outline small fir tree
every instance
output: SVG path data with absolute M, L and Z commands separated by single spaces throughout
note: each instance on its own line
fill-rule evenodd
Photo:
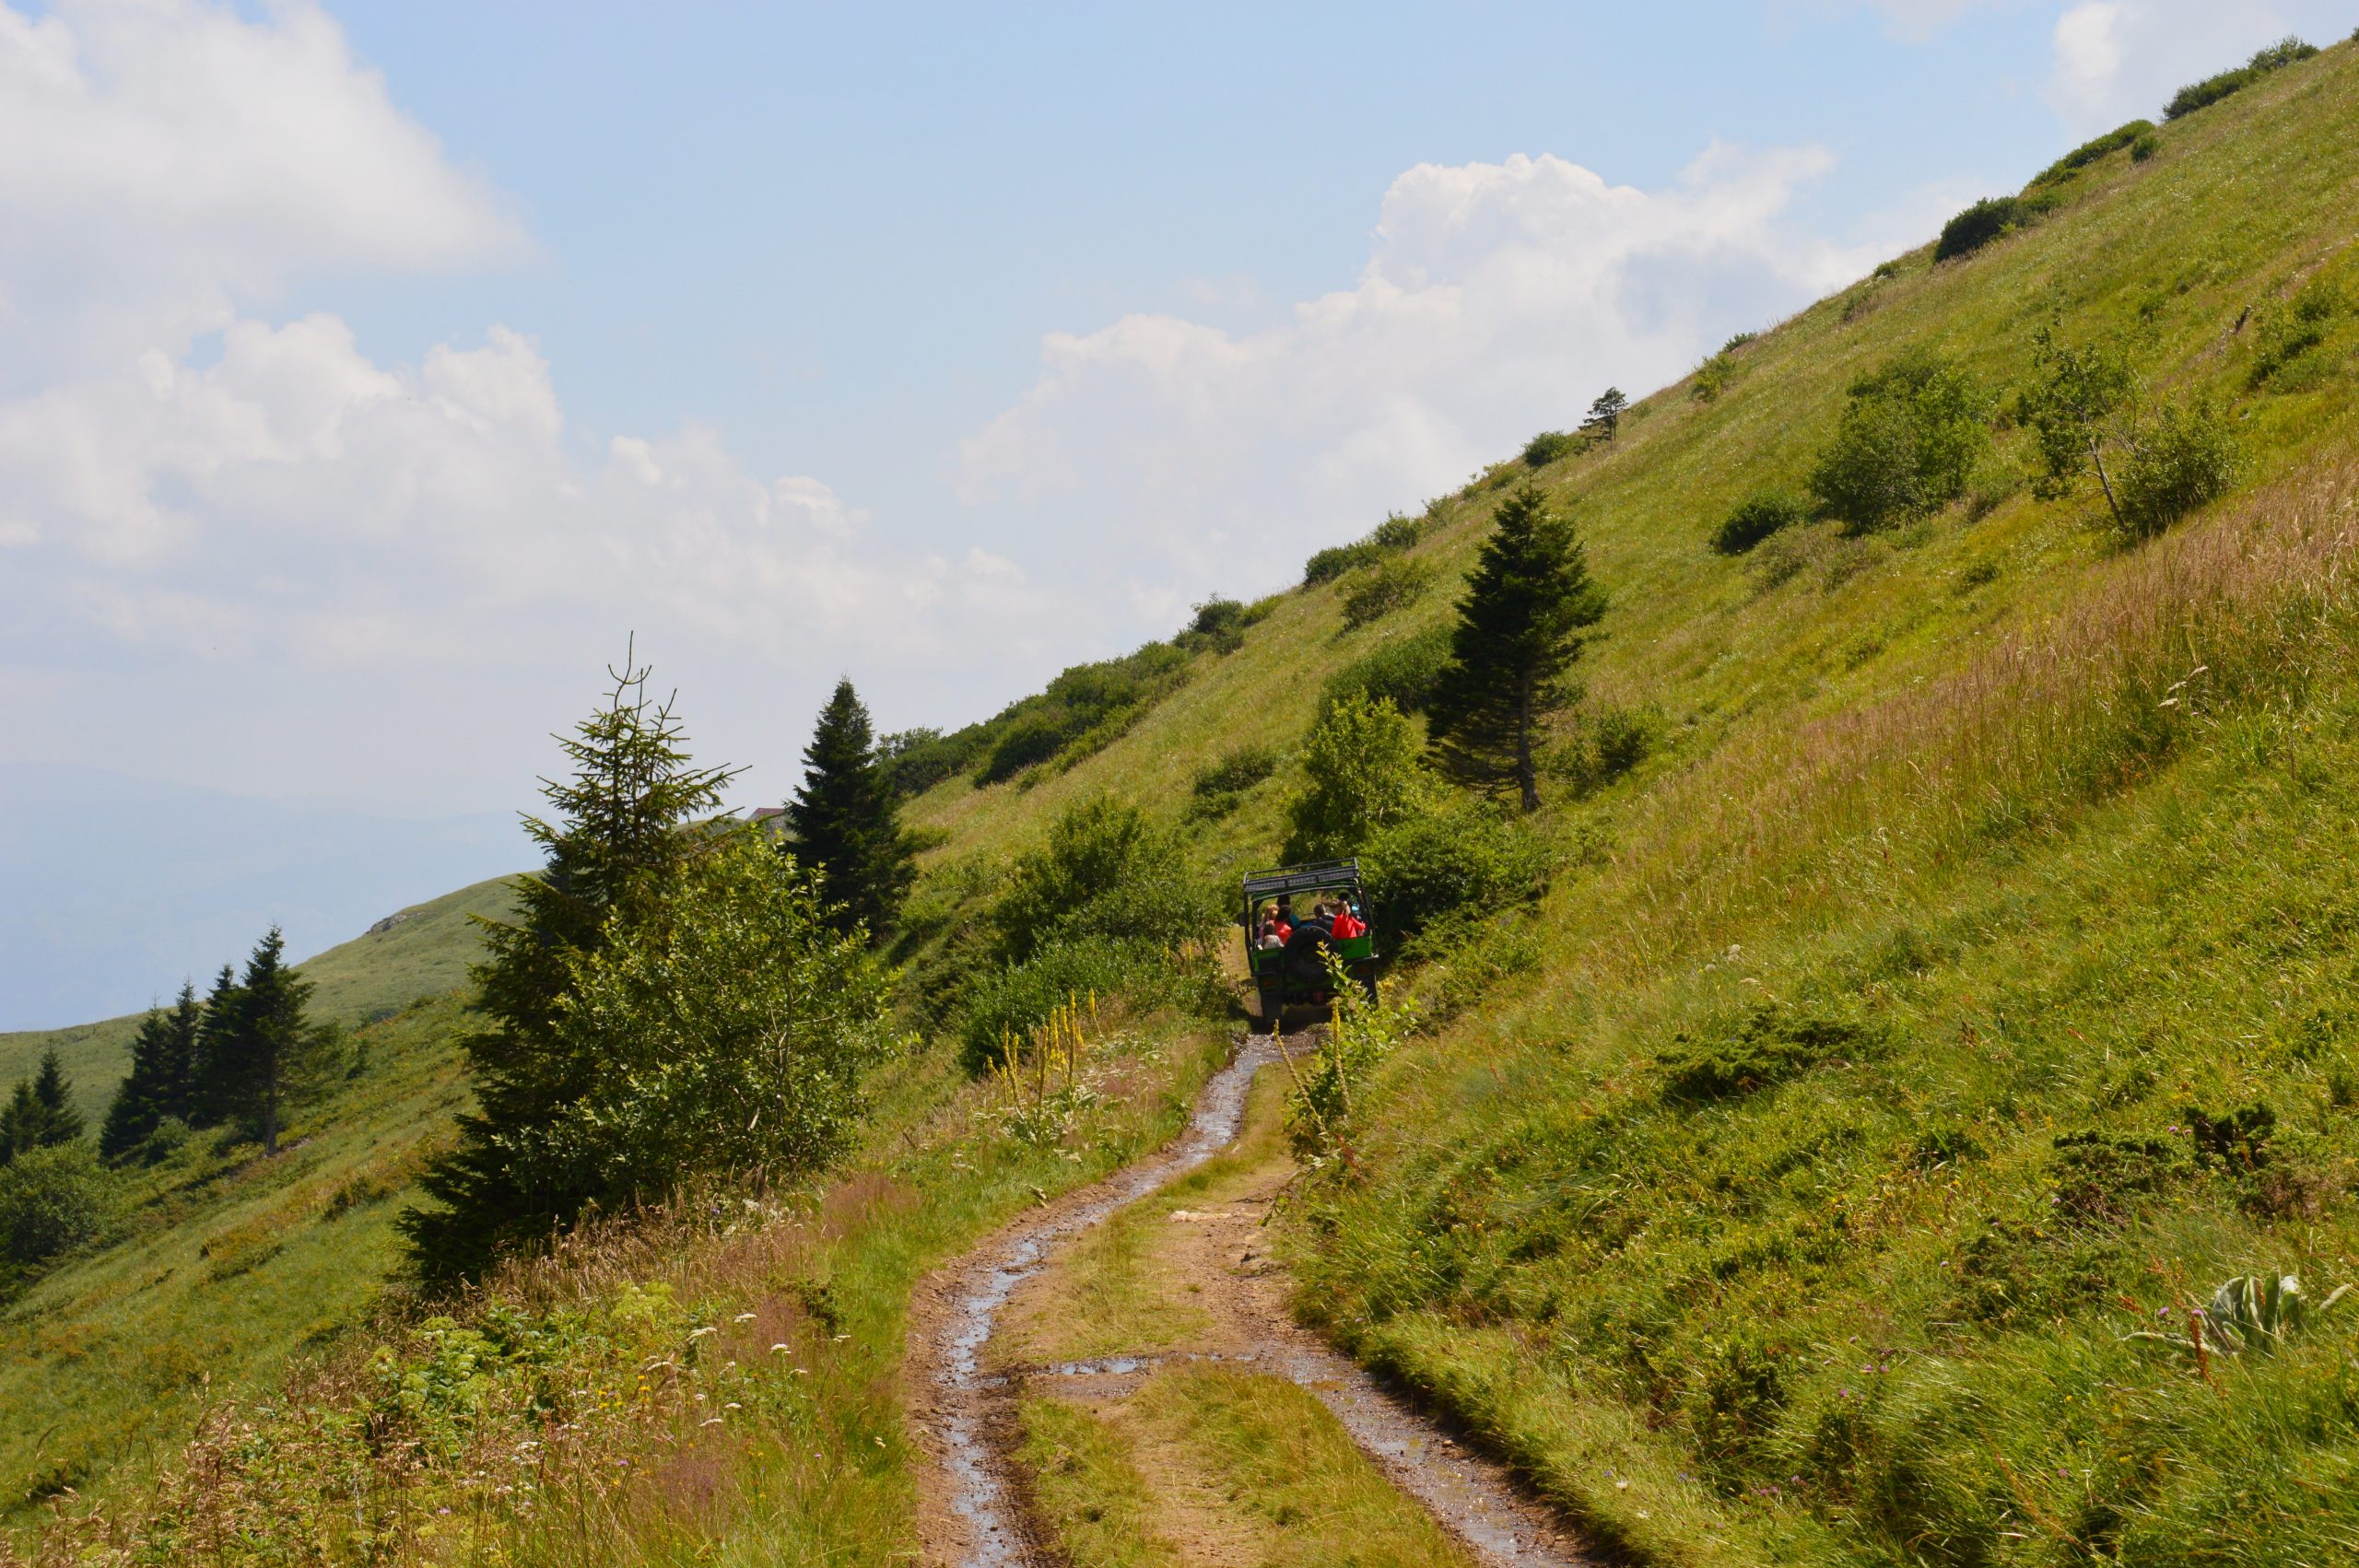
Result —
M 1459 607 L 1450 656 L 1428 709 L 1430 735 L 1444 770 L 1459 780 L 1494 792 L 1512 788 L 1527 813 L 1540 806 L 1534 746 L 1543 722 L 1575 698 L 1566 676 L 1581 650 L 1584 631 L 1603 614 L 1606 596 L 1588 573 L 1584 555 L 1569 518 L 1551 508 L 1538 489 L 1526 486 L 1502 503 Z
M 54 1046 L 45 1050 L 35 1074 L 17 1083 L 5 1111 L 0 1111 L 0 1163 L 38 1149 L 73 1142 L 83 1137 L 85 1118 L 72 1098 L 72 1087 Z
M 203 1012 L 192 984 L 185 982 L 171 1010 L 153 1009 L 144 1021 L 133 1044 L 131 1068 L 111 1100 L 100 1134 L 100 1151 L 108 1159 L 120 1161 L 147 1141 L 166 1119 L 192 1120 L 191 1073 Z
M 235 1067 L 228 1081 L 232 1087 L 231 1118 L 258 1137 L 267 1156 L 276 1156 L 288 1111 L 313 1094 L 321 1085 L 333 1045 L 333 1035 L 311 1024 L 305 1013 L 313 988 L 285 962 L 283 932 L 274 925 L 253 949 L 241 981 Z
M 834 927 L 846 934 L 862 926 L 874 941 L 891 929 L 913 875 L 912 852 L 898 819 L 898 802 L 888 771 L 876 755 L 869 715 L 848 678 L 840 680 L 817 720 L 813 738 L 804 754 L 804 777 L 784 815 L 800 861 L 821 873 Z
M 1610 387 L 1593 402 L 1579 428 L 1593 440 L 1601 438 L 1611 443 L 1618 437 L 1618 421 L 1628 406 L 1628 400 L 1618 387 Z
M 681 720 L 647 695 L 648 670 L 627 659 L 604 706 L 558 741 L 572 768 L 563 781 L 543 781 L 554 821 L 527 815 L 523 825 L 547 857 L 544 874 L 515 883 L 521 911 L 513 922 L 483 920 L 487 958 L 471 969 L 489 1024 L 462 1041 L 478 1107 L 460 1119 L 458 1147 L 427 1169 L 419 1183 L 435 1206 L 407 1210 L 400 1219 L 415 1267 L 428 1279 L 447 1281 L 477 1275 L 506 1248 L 538 1244 L 576 1215 L 593 1192 L 588 1179 L 523 1157 L 595 1084 L 604 1064 L 572 1048 L 559 1034 L 560 1016 L 577 969 L 616 933 L 660 909 L 663 889 L 710 839 L 687 830 L 715 813 L 732 769 L 691 766 Z

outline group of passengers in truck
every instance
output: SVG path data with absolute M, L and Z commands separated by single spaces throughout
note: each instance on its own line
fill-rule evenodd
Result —
M 1321 895 L 1298 924 L 1321 928 L 1333 941 L 1342 942 L 1365 934 L 1367 929 L 1348 895 L 1338 894 L 1332 896 Z M 1256 914 L 1254 944 L 1261 949 L 1285 948 L 1298 926 L 1292 909 L 1290 895 L 1280 895 L 1273 903 L 1263 905 Z

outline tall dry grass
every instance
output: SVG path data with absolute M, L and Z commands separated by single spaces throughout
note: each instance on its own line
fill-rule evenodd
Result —
M 1892 895 L 1908 880 L 1937 872 L 1975 843 L 2056 829 L 2070 810 L 2139 780 L 2219 716 L 2297 690 L 2325 663 L 2347 654 L 2359 598 L 2353 568 L 2359 543 L 2359 462 L 2348 458 L 2310 469 L 2179 532 L 2097 565 L 2064 611 L 1967 656 L 1960 667 L 1881 702 L 1788 728 L 1764 726 L 1735 739 L 1688 777 L 1657 792 L 1629 825 L 1625 845 L 1596 893 L 1621 904 L 1625 919 L 1597 949 L 1602 962 L 1636 977 L 1677 953 L 1724 941 L 1755 919 L 1790 919 L 1815 906 Z

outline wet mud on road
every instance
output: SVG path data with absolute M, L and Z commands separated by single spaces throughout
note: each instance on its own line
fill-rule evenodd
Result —
M 1282 1377 L 1317 1396 L 1386 1478 L 1422 1504 L 1475 1562 L 1496 1568 L 1538 1568 L 1593 1562 L 1549 1512 L 1531 1500 L 1499 1466 L 1466 1448 L 1292 1320 L 1285 1306 L 1285 1274 L 1268 1256 L 1261 1227 L 1278 1186 L 1214 1209 L 1168 1216 L 1188 1229 L 1179 1254 L 1194 1296 L 1218 1321 L 1218 1349 L 1122 1355 L 998 1370 L 986 1353 L 1013 1300 L 1050 1264 L 1063 1246 L 1123 1208 L 1201 1167 L 1238 1139 L 1254 1074 L 1280 1059 L 1279 1043 L 1257 1034 L 1203 1088 L 1185 1135 L 1162 1151 L 1027 1214 L 924 1283 L 913 1306 L 910 1363 L 911 1415 L 927 1462 L 920 1477 L 920 1530 L 926 1561 L 948 1568 L 1035 1568 L 1060 1559 L 1035 1538 L 1014 1461 L 1016 1399 L 1027 1391 L 1097 1399 L 1123 1398 L 1161 1365 L 1202 1361 Z M 1309 1048 L 1308 1036 L 1285 1042 L 1297 1056 Z

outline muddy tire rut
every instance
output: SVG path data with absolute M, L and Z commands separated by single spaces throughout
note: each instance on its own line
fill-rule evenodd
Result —
M 919 1529 L 925 1561 L 947 1568 L 1041 1568 L 1064 1562 L 1034 1515 L 1023 1470 L 1013 1457 L 1018 1440 L 1017 1404 L 1029 1391 L 1095 1400 L 1123 1399 L 1161 1366 L 1191 1361 L 1280 1377 L 1315 1395 L 1385 1478 L 1420 1504 L 1474 1562 L 1506 1568 L 1592 1563 L 1566 1528 L 1495 1463 L 1472 1450 L 1293 1321 L 1285 1305 L 1286 1281 L 1262 1229 L 1278 1182 L 1216 1206 L 1167 1216 L 1183 1229 L 1168 1251 L 1215 1327 L 1206 1348 L 1007 1367 L 988 1353 L 1013 1304 L 1079 1235 L 1215 1158 L 1238 1138 L 1255 1073 L 1281 1059 L 1281 1043 L 1256 1034 L 1202 1089 L 1186 1132 L 1170 1145 L 1097 1183 L 1053 1200 L 1012 1223 L 921 1286 L 912 1307 L 908 1384 L 910 1421 L 921 1448 Z M 1290 1056 L 1310 1049 L 1309 1036 L 1282 1042 Z

